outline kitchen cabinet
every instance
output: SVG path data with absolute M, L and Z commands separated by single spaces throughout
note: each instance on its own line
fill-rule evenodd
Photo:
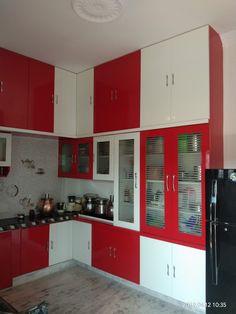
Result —
M 80 262 L 88 265 L 91 266 L 91 253 L 92 247 L 91 249 L 92 242 L 92 238 L 91 240 L 92 234 L 92 227 L 90 223 L 87 223 L 79 221 L 73 221 L 72 238 L 72 248 L 73 246 L 72 255 L 73 259 L 74 259 Z
M 108 225 L 98 223 L 94 223 L 92 228 L 92 266 L 138 284 L 139 284 L 139 260 L 140 256 L 139 239 L 139 235 L 137 232 L 125 229 L 122 229 Z
M 93 144 L 94 142 L 94 147 L 93 149 L 94 153 L 93 174 L 93 179 L 98 180 L 114 180 L 114 147 L 113 149 L 114 143 L 114 136 L 104 136 L 102 137 L 94 137 Z
M 0 48 L 0 66 L 1 70 L 0 75 L 0 126 L 27 129 L 28 109 L 28 58 L 13 52 Z
M 93 138 L 69 139 L 64 138 L 60 138 L 59 143 L 59 153 L 58 172 L 58 176 L 63 177 L 75 178 L 88 179 L 93 179 Z
M 0 167 L 7 167 L 11 166 L 11 158 L 12 140 L 12 135 L 10 134 L 4 133 L 0 133 Z
M 50 224 L 49 245 L 49 266 L 66 261 L 72 259 L 72 221 L 65 221 L 67 222 L 63 222 L 52 224 Z
M 0 245 L 1 249 L 0 254 L 0 289 L 9 288 L 12 284 L 12 257 L 11 238 L 11 233 L 10 231 L 8 232 L 4 232 L 0 234 Z
M 114 225 L 135 230 L 139 230 L 139 202 L 140 198 L 139 177 L 139 168 L 140 162 L 139 158 L 140 154 L 139 149 L 140 135 L 137 131 L 137 133 L 130 133 L 118 135 L 117 134 L 114 138 L 115 166 L 114 167 Z
M 54 96 L 55 94 L 54 101 L 54 133 L 55 133 L 61 136 L 67 136 L 69 137 L 76 136 L 76 113 L 77 115 L 76 106 L 76 74 L 59 68 L 55 68 L 55 79 Z
M 13 278 L 21 275 L 21 229 L 16 229 L 11 231 L 12 235 L 12 274 Z
M 111 131 L 134 128 L 138 128 L 140 125 L 140 51 L 137 51 L 124 56 L 95 67 L 94 70 L 94 133 Z
M 54 67 L 45 63 L 33 59 L 29 59 L 29 92 L 28 115 L 28 128 L 32 130 L 42 131 L 47 132 L 53 132 L 54 128 Z
M 77 116 L 76 114 L 77 120 L 77 136 L 82 137 L 87 136 L 93 134 L 94 112 L 94 70 L 93 68 L 86 71 L 77 74 Z
M 44 225 L 40 226 L 21 229 L 21 274 L 27 273 L 47 267 L 48 267 L 48 252 L 49 230 L 49 225 Z
M 198 249 L 183 246 L 145 237 L 140 237 L 140 284 L 147 288 L 189 304 L 205 304 L 205 251 Z
M 218 70 L 222 60 L 222 47 L 220 37 L 209 25 L 195 30 L 151 46 L 142 49 L 141 54 L 141 127 L 147 128 L 165 125 L 178 125 L 199 123 L 203 120 L 205 124 L 210 118 L 210 113 L 212 113 L 213 107 L 222 106 L 223 97 L 218 93 L 223 88 L 217 76 L 221 76 L 222 81 L 222 71 Z M 215 94 L 219 96 L 217 102 L 214 101 Z
M 205 247 L 205 227 L 203 222 L 205 215 L 205 168 L 209 166 L 209 139 L 208 124 L 147 131 L 141 132 L 141 229 L 144 233 L 155 234 L 170 241 L 180 241 L 190 246 Z

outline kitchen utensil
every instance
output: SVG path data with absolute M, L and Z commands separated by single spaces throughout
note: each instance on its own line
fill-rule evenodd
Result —
M 45 194 L 45 197 L 40 200 L 37 206 L 37 208 L 42 216 L 50 216 L 54 213 L 55 207 L 53 199 L 49 197 L 49 194 Z
M 104 198 L 98 198 L 96 199 L 95 212 L 97 214 L 101 214 L 101 215 L 106 213 L 107 211 L 107 209 L 108 199 Z
M 29 212 L 29 218 L 30 220 L 34 220 L 36 215 L 35 216 L 35 211 L 32 209 L 30 209 Z
M 20 221 L 25 219 L 25 214 L 24 213 L 21 213 L 17 214 L 17 220 L 21 220 Z
M 111 218 L 113 218 L 113 209 L 114 199 L 114 195 L 110 195 L 109 200 L 107 206 L 107 210 L 106 215 Z
M 68 202 L 71 203 L 75 203 L 75 201 L 76 197 L 74 196 L 68 196 Z

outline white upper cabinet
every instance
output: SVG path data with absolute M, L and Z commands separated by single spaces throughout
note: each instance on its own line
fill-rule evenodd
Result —
M 206 26 L 151 46 L 141 50 L 141 127 L 153 127 L 167 124 L 180 125 L 183 123 L 205 120 L 209 120 L 209 107 L 210 103 L 209 94 L 209 27 Z
M 114 136 L 103 136 L 101 137 L 94 137 L 93 142 L 94 161 L 93 166 L 93 179 L 98 180 L 114 180 L 114 162 L 113 164 L 114 156 L 114 150 L 113 146 L 114 140 Z
M 91 69 L 77 74 L 77 136 L 81 137 L 83 136 L 87 136 L 93 134 L 93 104 L 94 96 L 93 98 L 94 92 L 94 71 L 95 70 Z
M 70 137 L 70 136 L 75 137 L 76 135 L 76 74 L 68 71 L 62 70 L 64 69 L 55 68 L 55 84 L 54 107 L 54 133 L 55 133 L 61 136 Z

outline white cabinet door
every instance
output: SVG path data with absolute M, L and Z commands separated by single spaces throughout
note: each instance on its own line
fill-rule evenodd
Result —
M 72 237 L 73 249 L 72 256 L 73 254 L 73 259 L 91 266 L 91 250 L 92 252 L 91 243 L 91 224 L 77 221 L 73 221 L 73 228 Z
M 114 143 L 115 160 L 114 173 L 114 225 L 135 230 L 139 230 L 140 226 L 140 217 L 139 213 L 140 199 L 139 175 L 140 171 L 140 134 L 138 133 L 132 133 L 117 135 L 115 136 Z
M 173 297 L 184 302 L 195 304 L 199 303 L 204 304 L 205 302 L 205 251 L 180 245 L 173 244 L 172 258 L 173 276 Z
M 141 119 L 140 121 L 141 127 L 160 125 L 166 123 L 170 121 L 170 90 L 171 92 L 170 85 L 171 85 L 170 78 L 170 61 L 171 45 L 171 41 L 164 41 L 164 42 L 145 48 L 141 50 Z
M 77 74 L 77 136 L 87 136 L 93 134 L 93 106 L 94 84 L 94 69 L 91 69 Z
M 64 69 L 55 68 L 55 79 L 54 112 L 54 133 L 63 136 L 76 136 L 76 74 L 68 71 L 62 70 Z
M 171 120 L 175 122 L 188 121 L 202 119 L 209 119 L 209 105 L 210 99 L 209 93 L 210 89 L 209 72 L 209 28 L 208 26 L 189 32 L 171 39 L 172 43 L 171 76 L 172 91 L 171 114 Z
M 93 168 L 93 179 L 98 180 L 114 180 L 114 153 L 113 148 L 114 140 L 114 136 L 105 136 L 101 137 L 94 137 L 93 144 L 94 159 Z
M 145 287 L 168 296 L 172 296 L 171 285 L 171 258 L 172 246 L 170 243 L 149 238 L 140 236 L 140 285 Z
M 49 252 L 49 265 L 52 265 L 72 259 L 72 221 L 68 221 L 66 222 L 62 222 L 58 223 L 50 224 L 50 231 Z

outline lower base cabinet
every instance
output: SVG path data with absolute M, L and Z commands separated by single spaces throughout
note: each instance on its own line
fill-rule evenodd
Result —
M 72 246 L 73 244 L 72 255 L 73 259 L 74 259 L 80 262 L 88 265 L 91 266 L 91 241 L 92 227 L 90 223 L 87 223 L 79 221 L 73 221 L 72 234 Z
M 115 227 L 109 225 L 94 223 L 92 231 L 92 266 L 138 284 L 139 284 L 140 252 L 139 233 L 131 230 Z
M 205 304 L 205 251 L 180 245 L 145 237 L 140 237 L 140 284 L 145 287 L 165 295 L 190 304 Z
M 64 221 L 66 222 L 61 222 L 53 224 L 50 225 L 49 246 L 49 266 L 66 261 L 72 259 L 72 221 Z
M 32 227 L 24 229 L 21 229 L 21 243 L 20 260 L 20 264 L 21 274 L 27 273 L 47 267 L 48 267 L 48 249 L 49 229 L 49 225 L 41 225 L 43 226 Z
M 1 247 L 0 254 L 0 289 L 3 289 L 11 286 L 12 282 L 12 266 L 11 268 L 12 262 L 11 264 L 12 258 L 11 239 L 11 232 L 5 232 L 0 234 L 0 249 Z

